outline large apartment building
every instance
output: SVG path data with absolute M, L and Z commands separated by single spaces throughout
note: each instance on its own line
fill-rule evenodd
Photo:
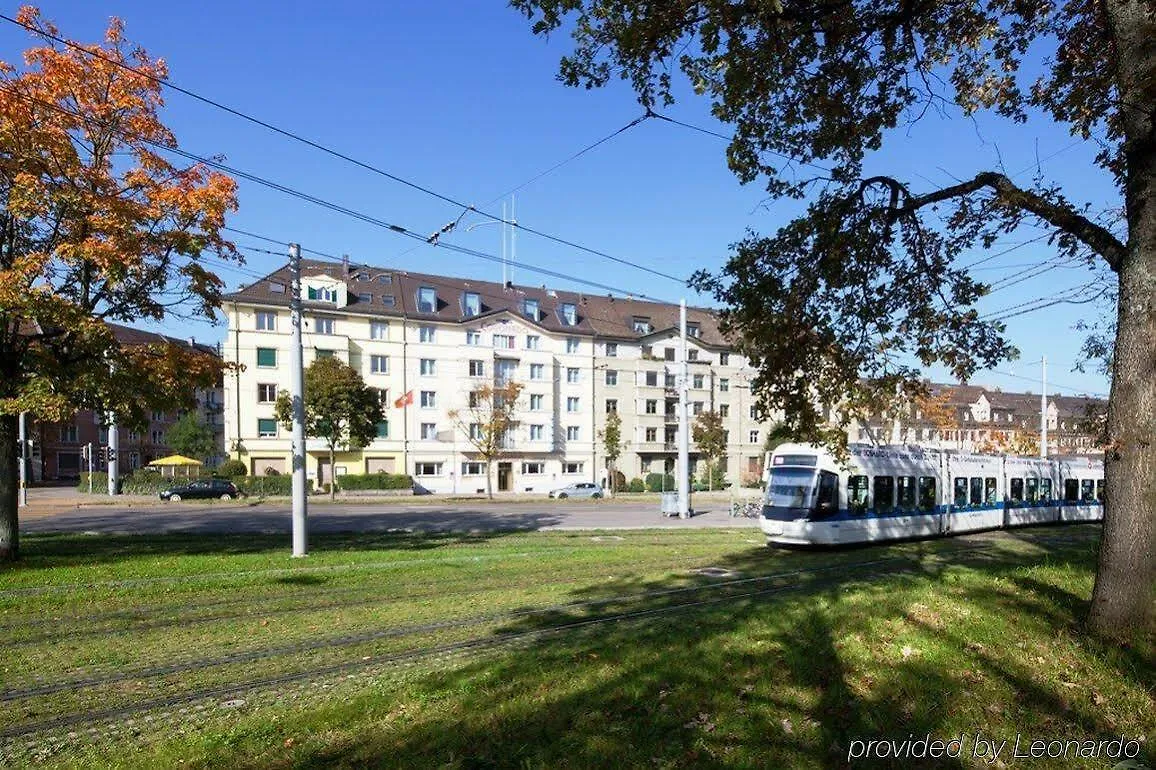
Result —
M 486 488 L 485 471 L 465 433 L 449 413 L 466 409 L 470 391 L 483 384 L 512 380 L 524 385 L 507 448 L 491 470 L 495 491 L 540 492 L 578 481 L 605 481 L 606 457 L 599 436 L 611 411 L 620 415 L 625 447 L 616 467 L 628 478 L 672 470 L 676 459 L 678 306 L 634 299 L 414 273 L 391 269 L 304 260 L 302 271 L 305 366 L 320 356 L 336 356 L 360 372 L 367 384 L 379 390 L 386 417 L 369 447 L 336 455 L 337 475 L 383 471 L 410 474 L 421 487 L 436 492 L 473 492 Z M 274 401 L 290 384 L 290 278 L 288 265 L 225 298 L 229 328 L 222 354 L 242 365 L 225 383 L 225 430 L 228 450 L 256 475 L 290 472 L 291 435 L 274 418 Z M 731 350 L 710 310 L 690 308 L 688 318 L 691 413 L 717 409 L 728 431 L 727 478 L 736 484 L 759 476 L 768 421 L 752 404 L 747 362 Z M 329 479 L 328 454 L 319 441 L 310 441 L 307 472 L 315 480 Z M 692 442 L 692 468 L 699 457 Z

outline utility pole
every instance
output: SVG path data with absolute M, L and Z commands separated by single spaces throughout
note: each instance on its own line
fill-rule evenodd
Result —
M 307 515 L 305 421 L 302 324 L 301 273 L 300 246 L 294 243 L 289 245 L 291 284 L 291 319 L 292 337 L 290 351 L 291 400 L 293 424 L 292 435 L 292 554 L 294 558 L 307 556 Z M 330 468 L 331 475 L 335 469 Z
M 687 357 L 687 316 L 685 299 L 681 299 L 680 307 L 679 380 L 678 384 L 679 392 L 678 410 L 679 430 L 678 465 L 677 486 L 680 518 L 689 518 L 690 481 L 689 476 L 689 435 L 690 431 L 688 419 L 688 384 L 689 375 Z
M 1041 358 L 1042 372 L 1041 414 L 1040 433 L 1040 458 L 1047 458 L 1048 425 L 1047 414 L 1047 380 L 1046 375 L 1047 371 L 1046 360 L 1046 355 Z
M 19 419 L 20 468 L 18 474 L 19 482 L 18 507 L 27 507 L 27 496 L 28 449 L 27 428 L 27 412 L 20 412 Z
M 108 493 L 111 497 L 119 494 L 119 430 L 115 413 L 109 412 L 107 464 Z
M 510 244 L 509 261 L 512 263 L 516 261 L 516 243 L 517 221 L 515 211 L 515 196 L 511 193 L 510 210 Z M 509 268 L 509 274 L 505 281 L 512 282 L 513 272 L 513 265 L 511 264 Z

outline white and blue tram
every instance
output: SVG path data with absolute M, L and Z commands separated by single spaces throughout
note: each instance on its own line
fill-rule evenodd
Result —
M 950 535 L 963 532 L 1057 522 L 1102 520 L 1104 485 L 1102 461 L 1090 458 L 1047 459 L 981 454 L 907 446 L 851 445 L 847 465 L 840 465 L 826 449 L 806 444 L 783 444 L 767 457 L 766 492 L 760 524 L 770 543 L 789 545 L 829 545 Z

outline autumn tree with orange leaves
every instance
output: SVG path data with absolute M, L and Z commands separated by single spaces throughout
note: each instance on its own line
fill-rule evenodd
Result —
M 178 345 L 119 346 L 105 322 L 158 321 L 172 316 L 214 319 L 224 284 L 202 264 L 202 254 L 239 262 L 234 246 L 220 235 L 227 213 L 236 209 L 235 181 L 200 165 L 175 165 L 166 158 L 165 148 L 176 148 L 176 140 L 157 115 L 163 104 L 160 83 L 123 65 L 160 80 L 168 76 L 165 64 L 124 39 L 122 23 L 113 19 L 101 44 L 54 48 L 41 34 L 24 56 L 23 67 L 0 61 L 0 561 L 18 558 L 18 414 L 24 410 L 49 421 L 65 419 L 80 408 L 114 413 L 123 425 L 142 425 L 149 410 L 188 405 L 194 387 L 211 386 L 222 373 L 216 358 Z M 59 34 L 34 8 L 24 7 L 18 20 L 40 32 Z

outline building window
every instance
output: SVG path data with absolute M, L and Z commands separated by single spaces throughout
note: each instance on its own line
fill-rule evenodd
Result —
M 657 414 L 657 400 L 651 399 L 645 400 L 645 414 Z
M 436 391 L 420 391 L 420 404 L 422 408 L 436 408 Z
M 314 288 L 316 287 L 307 287 L 306 299 L 314 301 L 333 302 L 337 302 L 337 294 L 332 288 L 326 287 Z
M 645 374 L 645 385 L 651 387 L 656 387 L 658 383 L 658 372 L 654 371 L 646 371 Z
M 650 442 L 657 442 L 657 428 L 651 427 L 645 428 L 645 441 Z
M 688 361 L 698 361 L 698 357 L 699 351 L 694 349 L 689 349 L 687 355 Z
M 393 307 L 395 304 L 395 297 L 391 295 L 382 295 L 381 300 L 382 304 L 387 307 Z
M 313 317 L 315 334 L 330 335 L 334 334 L 334 319 L 326 317 Z
M 276 282 L 269 282 L 268 287 L 270 292 L 275 293 L 281 294 L 285 293 L 286 288 L 284 283 Z
M 128 441 L 133 442 L 140 442 L 140 433 L 135 430 L 130 430 L 128 433 Z
M 419 371 L 422 376 L 436 376 L 436 361 L 433 359 L 422 358 L 419 363 Z
M 481 302 L 479 293 L 467 292 L 463 294 L 463 312 L 464 316 L 469 317 L 478 316 L 481 312 Z
M 156 445 L 163 445 L 165 435 L 163 431 L 155 430 L 151 433 L 152 444 Z
M 480 440 L 483 435 L 483 427 L 481 423 L 470 423 L 467 428 L 467 435 L 472 440 Z
M 729 405 L 725 404 L 721 404 L 719 407 L 719 411 L 720 417 L 724 418 L 729 416 Z
M 273 368 L 277 366 L 277 353 L 276 349 L 266 348 L 257 348 L 257 366 L 265 368 Z
M 572 441 L 579 440 L 580 436 L 580 426 L 567 426 L 566 433 L 567 439 Z
M 539 424 L 531 425 L 529 431 L 530 440 L 535 441 L 539 441 L 544 439 L 544 426 Z
M 358 303 L 372 304 L 373 295 L 369 293 L 357 293 Z
M 540 347 L 540 335 L 526 335 L 526 350 L 538 350 Z
M 540 380 L 544 379 L 544 364 L 535 364 L 530 364 L 529 379 L 532 380 Z
M 608 414 L 617 413 L 618 409 L 618 403 L 617 399 L 606 399 L 606 413 Z
M 618 374 L 617 370 L 606 370 L 605 375 L 605 384 L 608 386 L 616 386 L 618 383 Z
M 382 355 L 370 355 L 371 371 L 372 374 L 388 374 L 389 366 L 389 357 Z
M 485 475 L 485 465 L 483 462 L 471 461 L 465 461 L 461 463 L 461 476 L 480 476 Z
M 256 330 L 272 331 L 276 331 L 276 313 L 265 311 L 256 311 Z
M 485 374 L 484 360 L 470 360 L 468 363 L 468 371 L 470 377 L 483 377 Z
M 419 462 L 415 464 L 414 476 L 442 476 L 443 463 L 439 462 Z
M 495 348 L 504 349 L 513 349 L 515 346 L 515 339 L 513 335 L 503 335 L 495 334 L 493 337 L 493 344 Z
M 720 378 L 718 382 L 719 384 L 719 392 L 729 392 L 729 378 Z
M 258 437 L 266 438 L 271 437 L 276 437 L 277 433 L 277 423 L 275 419 L 265 418 L 259 418 L 257 427 Z
M 577 312 L 576 305 L 572 303 L 562 303 L 560 310 L 560 317 L 563 324 L 567 326 L 577 326 Z
M 670 373 L 664 375 L 664 387 L 668 389 L 674 389 L 676 386 L 676 378 L 674 374 L 668 374 Z
M 571 354 L 578 353 L 580 348 L 580 342 L 578 338 L 570 337 L 566 339 L 566 353 Z
M 331 349 L 315 349 L 315 356 L 317 359 L 326 358 L 333 358 L 335 354 L 335 351 Z
M 649 334 L 652 330 L 650 319 L 646 317 L 634 317 L 632 325 L 634 332 L 642 334 Z
M 481 333 L 473 330 L 467 330 L 466 335 L 466 344 L 470 346 L 480 346 L 482 337 Z
M 609 342 L 605 344 L 605 355 L 608 357 L 617 357 L 618 347 L 618 343 Z
M 545 463 L 541 462 L 522 462 L 522 475 L 543 475 L 545 472 Z
M 422 423 L 420 427 L 420 435 L 422 440 L 436 440 L 437 436 L 436 423 Z
M 75 443 L 78 441 L 78 430 L 76 424 L 64 425 L 60 426 L 60 442 Z
M 374 340 L 385 340 L 388 336 L 388 323 L 384 321 L 370 321 L 370 338 Z
M 697 401 L 691 403 L 691 410 L 693 415 L 698 415 L 702 413 L 704 405 L 702 401 Z
M 544 397 L 542 394 L 531 394 L 529 403 L 531 411 L 539 411 L 543 409 Z
M 418 293 L 418 312 L 427 313 L 437 313 L 437 294 L 435 288 L 421 287 Z
M 664 360 L 669 361 L 674 361 L 676 352 L 674 348 L 668 347 L 664 349 Z
M 433 343 L 435 340 L 435 327 L 429 326 L 421 326 L 419 329 L 419 341 L 425 343 Z
M 695 374 L 692 378 L 692 387 L 695 389 L 702 389 L 704 386 L 704 375 L 700 374 Z
M 495 382 L 499 385 L 506 385 L 514 379 L 516 373 L 517 361 L 505 359 L 498 359 L 495 363 Z
M 719 359 L 719 363 L 721 366 L 725 366 L 729 365 L 729 353 L 724 352 L 720 354 Z
M 758 444 L 759 440 L 759 430 L 751 430 L 749 433 L 749 444 Z
M 389 424 L 388 420 L 382 420 L 377 423 L 376 428 L 376 437 L 380 439 L 385 439 L 389 437 Z
M 567 383 L 579 383 L 580 370 L 577 368 L 572 367 L 567 369 L 566 377 Z
M 567 412 L 574 413 L 579 411 L 579 397 L 568 397 L 567 399 L 566 408 Z
M 582 474 L 584 463 L 582 462 L 564 462 L 562 465 L 562 473 L 566 475 Z
M 698 338 L 700 335 L 700 327 L 698 323 L 687 323 L 686 327 L 687 335 L 691 337 Z
M 761 420 L 762 416 L 760 411 L 757 405 L 751 405 L 749 409 L 749 415 L 750 419 L 755 420 Z
M 277 397 L 277 388 L 276 384 L 266 383 L 262 383 L 258 385 L 258 403 L 274 403 Z
M 540 320 L 539 309 L 539 301 L 536 299 L 525 299 L 523 305 L 523 312 L 525 316 L 536 322 Z
M 151 414 L 151 421 L 163 421 L 165 417 L 164 412 L 159 410 L 153 410 Z

